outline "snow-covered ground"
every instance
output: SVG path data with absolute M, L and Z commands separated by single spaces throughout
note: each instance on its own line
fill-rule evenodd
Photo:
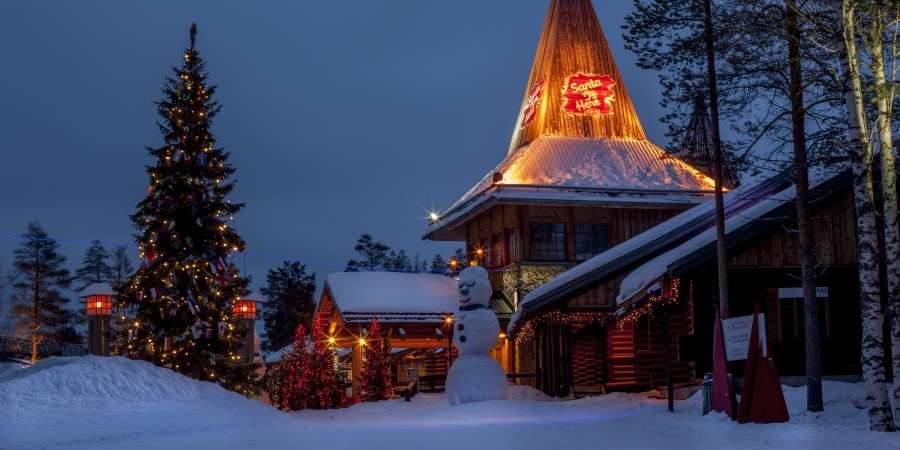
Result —
M 617 394 L 574 401 L 553 401 L 528 388 L 512 389 L 511 400 L 450 406 L 438 395 L 419 395 L 413 402 L 387 401 L 339 410 L 284 413 L 226 391 L 210 383 L 197 382 L 145 363 L 119 358 L 50 358 L 29 369 L 0 370 L 0 449 L 67 448 L 114 449 L 281 449 L 454 449 L 549 449 L 556 450 L 616 448 L 631 449 L 864 449 L 900 449 L 900 435 L 868 432 L 860 385 L 826 382 L 826 413 L 804 414 L 804 389 L 785 388 L 792 416 L 790 423 L 775 425 L 738 425 L 720 415 L 699 416 L 698 396 L 676 404 L 676 414 L 666 413 L 664 403 L 638 394 Z

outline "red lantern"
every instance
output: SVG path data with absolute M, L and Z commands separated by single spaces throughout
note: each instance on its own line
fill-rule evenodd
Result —
M 256 301 L 248 299 L 240 299 L 235 301 L 232 308 L 232 312 L 234 317 L 242 319 L 256 319 Z
M 111 287 L 105 283 L 94 283 L 83 290 L 81 298 L 85 300 L 86 314 L 89 316 L 111 316 L 113 300 L 115 293 Z
M 86 297 L 86 310 L 88 316 L 110 316 L 112 312 L 112 295 L 92 295 Z

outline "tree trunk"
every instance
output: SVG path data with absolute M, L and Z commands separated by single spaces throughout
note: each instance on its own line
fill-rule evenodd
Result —
M 805 128 L 805 111 L 803 103 L 803 92 L 800 47 L 800 31 L 798 25 L 797 7 L 794 0 L 786 0 L 786 34 L 788 46 L 790 75 L 789 89 L 791 102 L 791 112 L 794 162 L 794 181 L 796 188 L 796 204 L 799 234 L 799 247 L 805 319 L 805 345 L 807 392 L 807 409 L 814 412 L 823 410 L 821 363 L 821 349 L 819 305 L 816 296 L 816 276 L 815 239 L 809 211 L 809 191 L 808 168 Z
M 31 320 L 32 318 L 31 329 L 31 363 L 34 364 L 38 361 L 39 356 L 40 326 L 40 280 L 41 276 L 40 269 L 40 251 L 35 248 L 33 262 L 34 266 L 33 298 L 32 311 Z
M 892 106 L 894 99 L 893 86 L 888 85 L 885 74 L 884 50 L 882 42 L 883 27 L 888 18 L 881 4 L 876 2 L 873 6 L 873 26 L 869 27 L 870 35 L 868 41 L 872 57 L 871 68 L 875 86 L 877 111 L 877 122 L 881 159 L 881 169 L 885 249 L 887 292 L 888 318 L 890 322 L 894 385 L 893 391 L 894 403 L 894 418 L 900 417 L 900 346 L 900 230 L 898 230 L 898 215 L 896 171 L 891 124 Z
M 871 429 L 878 431 L 894 431 L 894 424 L 885 379 L 883 336 L 883 318 L 879 280 L 876 223 L 872 174 L 873 149 L 867 136 L 863 94 L 855 38 L 854 4 L 852 0 L 838 0 L 844 48 L 840 63 L 850 87 L 845 87 L 844 97 L 848 112 L 848 138 L 854 149 L 851 153 L 854 198 L 857 220 L 857 247 L 858 255 L 862 328 L 862 367 Z
M 711 0 L 702 0 L 704 12 L 704 32 L 706 52 L 708 85 L 710 104 L 710 124 L 712 139 L 715 191 L 715 223 L 716 221 L 718 288 L 720 318 L 729 318 L 727 254 L 723 184 L 723 166 L 719 125 L 718 94 L 717 87 L 714 43 L 715 37 L 712 20 L 711 5 Z

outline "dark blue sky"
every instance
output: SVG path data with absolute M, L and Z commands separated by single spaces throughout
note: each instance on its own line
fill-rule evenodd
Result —
M 231 199 L 248 203 L 235 224 L 249 245 L 245 263 L 257 286 L 267 269 L 286 259 L 299 259 L 320 275 L 342 270 L 358 234 L 368 231 L 391 246 L 430 259 L 435 252 L 450 253 L 459 245 L 420 241 L 427 210 L 445 208 L 504 157 L 549 0 L 388 0 L 249 2 L 177 1 L 129 2 L 111 1 L 3 2 L 0 6 L 0 152 L 0 265 L 8 268 L 17 237 L 29 221 L 37 220 L 61 243 L 73 270 L 90 239 L 134 246 L 128 216 L 146 192 L 144 165 L 151 162 L 144 147 L 160 145 L 154 103 L 170 66 L 179 62 L 191 21 L 198 22 L 200 47 L 224 108 L 213 128 L 219 143 L 231 152 L 239 185 Z M 636 69 L 633 56 L 622 47 L 620 26 L 632 3 L 628 0 L 595 0 L 595 7 L 650 139 L 664 145 L 656 75 Z

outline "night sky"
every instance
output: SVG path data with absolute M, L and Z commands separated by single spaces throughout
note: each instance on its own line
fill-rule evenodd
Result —
M 199 23 L 199 47 L 223 108 L 212 128 L 219 143 L 232 153 L 238 184 L 232 200 L 248 203 L 235 222 L 249 249 L 237 262 L 254 276 L 254 289 L 264 280 L 265 271 L 286 259 L 299 259 L 323 279 L 325 273 L 342 270 L 360 233 L 368 232 L 392 247 L 429 260 L 436 251 L 447 255 L 462 244 L 421 241 L 427 210 L 446 208 L 504 157 L 549 0 L 387 0 L 250 2 L 176 1 L 129 2 L 111 1 L 3 2 L 0 6 L 0 150 L 0 267 L 8 269 L 18 237 L 29 221 L 39 221 L 60 243 L 74 271 L 90 239 L 135 248 L 128 216 L 147 191 L 144 165 L 152 162 L 144 147 L 161 145 L 154 105 L 164 78 L 180 60 L 191 21 Z M 629 0 L 594 1 L 601 22 L 650 139 L 664 146 L 656 75 L 635 68 L 633 55 L 622 47 L 621 25 L 632 4 Z

